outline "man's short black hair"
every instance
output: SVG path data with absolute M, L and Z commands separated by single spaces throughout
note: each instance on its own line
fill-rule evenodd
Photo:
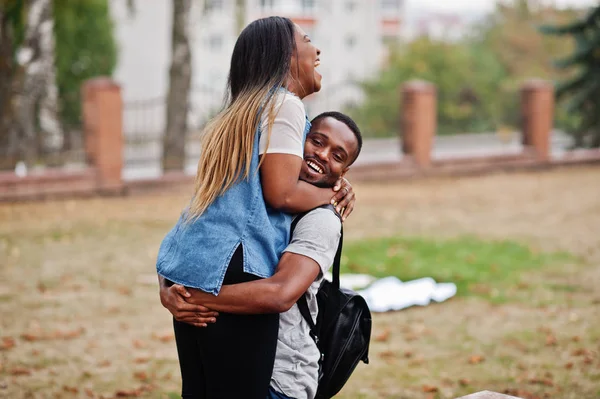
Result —
M 333 118 L 345 124 L 354 134 L 357 140 L 358 145 L 356 155 L 352 161 L 352 163 L 356 160 L 361 151 L 363 141 L 361 132 L 359 128 L 352 118 L 347 115 L 340 112 L 334 111 L 327 111 L 329 112 L 324 112 L 318 115 L 312 119 L 311 123 L 314 124 L 320 120 L 329 117 Z

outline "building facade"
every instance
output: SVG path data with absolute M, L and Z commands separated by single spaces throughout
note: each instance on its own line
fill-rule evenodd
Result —
M 276 15 L 289 17 L 306 31 L 315 45 L 322 50 L 319 70 L 323 77 L 323 90 L 305 100 L 309 114 L 314 115 L 325 110 L 338 110 L 361 101 L 361 92 L 356 83 L 375 75 L 386 57 L 386 44 L 401 37 L 402 17 L 404 10 L 404 0 L 245 0 L 244 24 L 261 17 Z M 167 90 L 170 58 L 171 15 L 171 0 L 146 0 L 138 6 L 134 15 L 130 15 L 123 0 L 111 0 L 111 11 L 120 48 L 115 78 L 122 84 L 126 103 L 164 97 Z M 232 50 L 240 28 L 236 15 L 237 0 L 198 0 L 193 3 L 191 34 L 193 58 L 193 70 L 190 121 L 191 126 L 197 125 L 221 106 Z M 164 125 L 164 112 L 157 110 L 144 118 L 148 129 L 160 131 Z M 137 123 L 125 113 L 125 130 Z

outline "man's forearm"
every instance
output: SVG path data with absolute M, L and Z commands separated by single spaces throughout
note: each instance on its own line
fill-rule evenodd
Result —
M 280 313 L 288 310 L 290 306 L 286 307 L 287 303 L 284 297 L 284 290 L 281 284 L 265 279 L 250 282 L 231 285 L 223 285 L 218 296 L 196 290 L 189 290 L 192 296 L 187 301 L 192 303 L 199 304 L 216 311 L 237 314 L 251 314 Z
M 304 294 L 310 285 L 319 275 L 320 267 L 313 259 L 300 255 L 286 252 L 282 257 L 275 273 L 272 277 L 244 283 L 229 285 L 223 285 L 218 296 L 195 290 L 190 290 L 192 297 L 187 299 L 188 302 L 202 305 L 215 311 L 238 314 L 282 313 L 290 309 L 300 296 Z

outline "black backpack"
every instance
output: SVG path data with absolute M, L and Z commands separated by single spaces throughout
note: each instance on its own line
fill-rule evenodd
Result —
M 323 280 L 317 293 L 318 313 L 316 325 L 311 317 L 305 294 L 296 302 L 303 317 L 310 327 L 310 334 L 317 346 L 321 354 L 319 373 L 319 381 L 316 399 L 329 399 L 338 393 L 347 381 L 360 360 L 368 365 L 368 354 L 372 324 L 370 311 L 366 302 L 362 297 L 352 290 L 340 288 L 339 276 L 343 239 L 343 227 L 333 266 L 333 282 Z M 292 232 L 297 223 L 303 215 L 298 215 L 292 225 Z

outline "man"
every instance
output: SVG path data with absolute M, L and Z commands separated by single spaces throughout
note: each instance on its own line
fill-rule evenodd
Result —
M 281 313 L 275 362 L 271 382 L 271 398 L 314 399 L 318 383 L 318 363 L 320 354 L 309 333 L 309 328 L 295 302 L 306 292 L 310 312 L 315 321 L 318 312 L 316 295 L 323 276 L 331 266 L 339 243 L 341 226 L 340 218 L 331 206 L 317 208 L 309 212 L 299 220 L 292 234 L 291 241 L 285 250 L 272 277 L 245 283 L 223 286 L 218 296 L 195 290 L 192 294 L 179 284 L 168 287 L 161 278 L 161 302 L 174 316 L 176 320 L 190 323 L 200 327 L 215 321 L 218 315 L 215 311 L 240 314 Z M 344 176 L 360 153 L 362 142 L 361 132 L 352 119 L 338 112 L 328 112 L 315 117 L 306 140 L 300 179 L 321 187 L 332 187 L 339 178 Z

